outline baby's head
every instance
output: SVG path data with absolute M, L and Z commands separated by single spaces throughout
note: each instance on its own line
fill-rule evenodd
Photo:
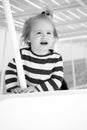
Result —
M 39 53 L 41 49 L 42 54 L 44 54 L 48 51 L 46 50 L 52 49 L 53 44 L 55 43 L 55 39 L 59 38 L 58 37 L 57 32 L 53 23 L 51 19 L 51 16 L 49 12 L 42 12 L 42 13 L 34 17 L 32 17 L 25 22 L 23 30 L 22 38 L 25 44 L 26 43 L 30 45 L 28 46 L 31 46 L 32 51 L 36 53 L 38 53 L 39 50 Z

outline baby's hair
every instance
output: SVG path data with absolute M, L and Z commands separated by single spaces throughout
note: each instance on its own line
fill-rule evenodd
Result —
M 50 10 L 45 10 L 47 11 L 44 11 L 40 14 L 46 16 L 47 16 L 51 18 L 52 18 L 53 15 L 52 14 Z
M 29 37 L 29 36 L 31 32 L 32 27 L 35 21 L 36 23 L 36 20 L 41 19 L 41 20 L 44 19 L 48 20 L 52 25 L 54 29 L 54 37 L 58 38 L 57 32 L 55 27 L 51 19 L 52 17 L 52 13 L 48 10 L 42 12 L 40 12 L 42 13 L 38 15 L 30 18 L 25 21 L 22 34 L 21 38 L 22 42 L 23 42 L 29 45 L 30 44 Z

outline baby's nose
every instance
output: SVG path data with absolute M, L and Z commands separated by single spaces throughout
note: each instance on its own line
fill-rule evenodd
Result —
M 47 35 L 46 37 L 46 34 L 42 34 L 42 38 L 45 39 L 46 39 Z

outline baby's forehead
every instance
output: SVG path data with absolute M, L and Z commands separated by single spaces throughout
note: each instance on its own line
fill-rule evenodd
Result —
M 32 22 L 32 29 L 42 29 L 40 28 L 45 29 L 53 30 L 54 29 L 53 24 L 49 21 L 51 20 L 45 19 L 38 19 Z

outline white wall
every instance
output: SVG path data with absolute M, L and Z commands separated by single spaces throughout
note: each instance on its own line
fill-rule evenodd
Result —
M 59 43 L 56 44 L 55 49 L 56 51 L 60 53 L 63 57 L 63 60 L 66 61 L 71 60 L 73 55 L 73 59 L 79 59 L 84 58 L 86 54 L 87 50 L 87 47 L 85 43 L 84 46 L 82 42 L 80 45 L 80 39 L 77 44 L 77 42 L 75 43 L 76 42 L 69 40 L 71 41 L 66 41 L 66 42 L 59 40 Z

